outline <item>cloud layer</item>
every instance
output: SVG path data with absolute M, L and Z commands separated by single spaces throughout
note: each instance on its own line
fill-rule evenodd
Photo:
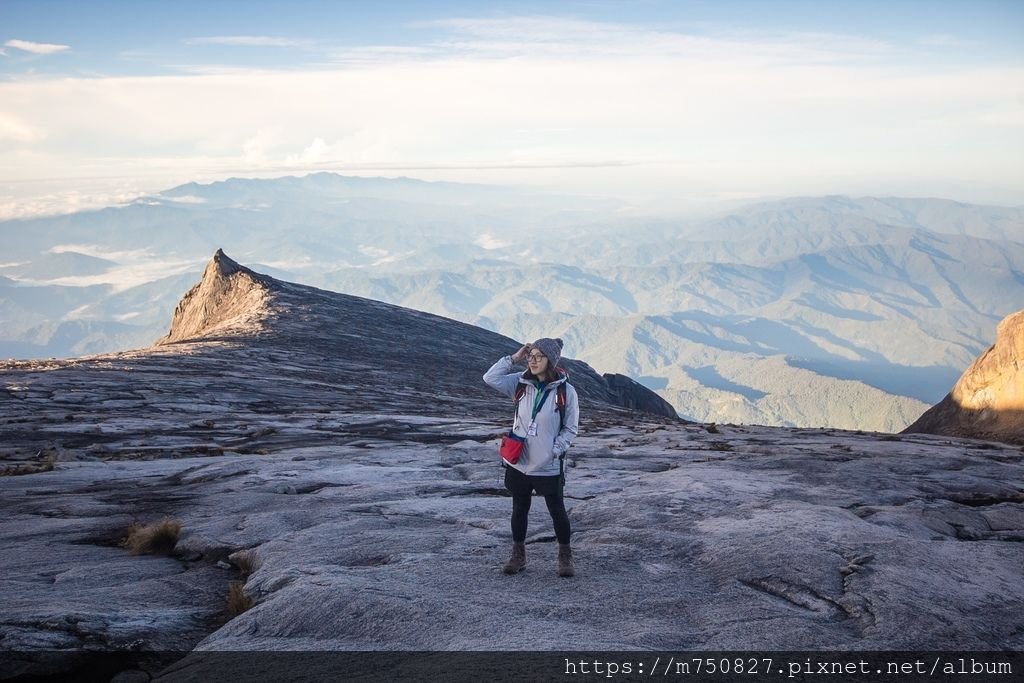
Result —
M 712 36 L 548 17 L 453 19 L 423 24 L 443 37 L 417 46 L 318 47 L 316 63 L 282 69 L 255 69 L 192 64 L 188 75 L 19 80 L 0 83 L 0 194 L 6 179 L 11 203 L 28 182 L 129 176 L 154 190 L 176 182 L 229 175 L 332 170 L 367 173 L 412 170 L 424 178 L 533 183 L 642 198 L 681 191 L 722 196 L 832 192 L 907 193 L 893 179 L 912 179 L 921 186 L 999 186 L 1011 197 L 1024 190 L 1018 162 L 1024 147 L 1024 112 L 1018 100 L 1024 65 L 979 63 L 951 58 L 951 36 L 933 37 L 914 47 L 859 37 L 811 33 L 767 34 L 735 31 Z M 299 39 L 258 36 L 225 36 L 193 39 L 213 44 L 264 47 L 310 46 Z

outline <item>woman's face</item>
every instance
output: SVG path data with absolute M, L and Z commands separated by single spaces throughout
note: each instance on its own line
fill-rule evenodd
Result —
M 527 357 L 529 370 L 535 376 L 543 376 L 543 374 L 547 372 L 549 362 L 546 356 L 539 351 L 535 349 L 530 351 Z

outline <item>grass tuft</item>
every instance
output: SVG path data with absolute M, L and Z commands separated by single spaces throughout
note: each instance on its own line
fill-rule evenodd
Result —
M 262 562 L 254 549 L 250 549 L 237 552 L 228 558 L 239 570 L 241 574 L 241 578 L 243 582 L 253 573 L 259 569 L 262 564 Z
M 244 592 L 244 585 L 242 581 L 233 581 L 229 583 L 229 588 L 225 606 L 225 612 L 226 618 L 230 620 L 246 611 L 252 607 L 253 603 L 252 599 Z
M 157 522 L 145 525 L 137 523 L 130 524 L 126 538 L 120 543 L 133 555 L 146 554 L 154 554 L 171 555 L 179 537 L 182 526 L 180 521 L 170 518 L 164 518 Z
M 15 476 L 39 473 L 53 470 L 57 461 L 57 457 L 55 453 L 50 453 L 45 459 L 7 466 L 0 468 L 0 476 Z

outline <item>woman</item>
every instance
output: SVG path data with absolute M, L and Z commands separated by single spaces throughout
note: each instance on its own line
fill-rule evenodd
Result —
M 518 386 L 525 385 L 516 406 L 513 433 L 525 438 L 525 447 L 516 464 L 502 463 L 505 467 L 505 486 L 511 492 L 513 500 L 511 523 L 513 542 L 511 558 L 504 566 L 505 574 L 516 574 L 526 566 L 525 541 L 533 490 L 543 496 L 552 519 L 559 546 L 558 575 L 565 577 L 573 576 L 575 572 L 570 546 L 570 525 L 563 498 L 563 458 L 578 430 L 578 399 L 575 389 L 568 383 L 565 371 L 558 367 L 563 343 L 561 339 L 542 338 L 519 349 L 515 354 L 499 359 L 482 377 L 487 384 L 510 397 L 516 397 Z M 564 385 L 564 424 L 558 404 L 559 385 Z M 528 370 L 524 373 L 513 372 L 513 364 L 528 361 Z

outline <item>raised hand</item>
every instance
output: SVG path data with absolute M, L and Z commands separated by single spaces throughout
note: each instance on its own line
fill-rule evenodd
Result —
M 511 360 L 515 363 L 523 363 L 528 355 L 532 348 L 532 344 L 524 344 L 520 349 L 511 356 Z

